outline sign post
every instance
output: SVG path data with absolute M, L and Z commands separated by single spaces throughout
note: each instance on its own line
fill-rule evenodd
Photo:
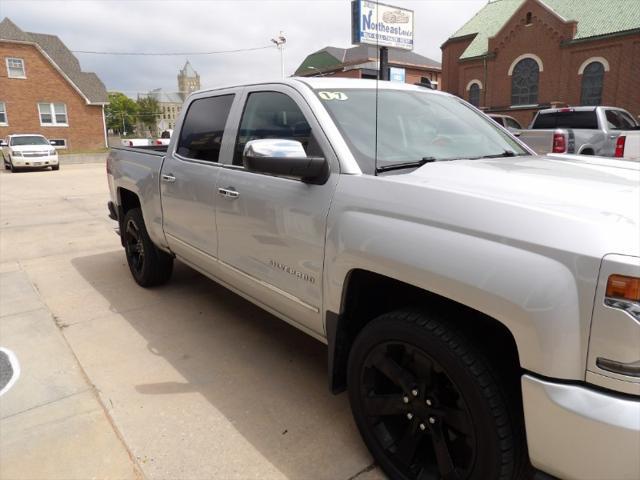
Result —
M 414 11 L 367 0 L 353 0 L 352 5 L 352 43 L 374 45 L 380 48 L 380 64 L 379 79 L 384 80 L 389 80 L 388 48 L 395 48 L 407 50 L 412 50 L 414 42 Z
M 378 78 L 385 81 L 389 80 L 389 73 L 388 56 L 389 50 L 388 52 L 388 47 L 380 47 L 379 62 L 379 69 L 380 69 L 379 73 Z

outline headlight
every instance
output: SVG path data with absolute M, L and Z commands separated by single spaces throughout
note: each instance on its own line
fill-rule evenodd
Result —
M 54 149 L 53 149 L 49 151 L 49 155 L 56 155 L 57 151 Z
M 22 153 L 18 151 L 13 151 L 12 150 L 11 155 L 16 157 L 21 156 L 22 156 Z
M 625 311 L 635 318 L 640 320 L 640 278 L 629 276 L 613 274 L 608 277 L 604 302 L 607 306 L 620 309 Z
M 603 387 L 638 395 L 640 390 L 640 258 L 626 255 L 607 254 L 602 260 L 596 293 L 589 341 L 587 370 L 587 381 Z

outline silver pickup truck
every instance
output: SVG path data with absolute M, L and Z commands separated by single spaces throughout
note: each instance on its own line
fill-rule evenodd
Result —
M 169 280 L 175 258 L 328 345 L 329 384 L 334 393 L 347 390 L 357 426 L 377 463 L 393 479 L 513 479 L 533 476 L 573 479 L 640 479 L 640 164 L 596 158 L 577 160 L 538 156 L 505 130 L 458 97 L 415 86 L 366 80 L 294 79 L 197 92 L 188 98 L 168 148 L 113 148 L 107 162 L 110 216 L 116 220 L 132 276 L 140 286 L 150 287 Z
M 588 107 L 574 107 L 547 109 L 537 112 L 529 128 L 517 132 L 518 138 L 526 144 L 538 154 L 559 153 L 590 155 L 621 158 L 633 160 L 640 160 L 640 127 L 630 114 L 625 110 L 613 107 Z

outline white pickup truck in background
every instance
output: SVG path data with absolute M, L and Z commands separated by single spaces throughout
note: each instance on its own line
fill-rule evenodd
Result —
M 640 128 L 637 123 L 628 112 L 622 109 L 611 107 L 572 107 L 541 110 L 535 116 L 529 128 L 519 132 L 518 138 L 539 154 L 557 153 L 588 155 L 622 158 L 632 160 L 640 160 Z

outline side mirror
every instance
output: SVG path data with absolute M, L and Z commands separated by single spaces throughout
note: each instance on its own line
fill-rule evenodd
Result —
M 322 157 L 307 157 L 301 142 L 293 140 L 279 139 L 259 139 L 247 142 L 243 154 L 243 163 L 247 171 L 297 178 L 307 183 L 322 184 L 327 180 L 329 172 L 327 161 Z
M 56 141 L 52 140 L 49 141 L 50 145 L 54 146 L 56 145 Z

